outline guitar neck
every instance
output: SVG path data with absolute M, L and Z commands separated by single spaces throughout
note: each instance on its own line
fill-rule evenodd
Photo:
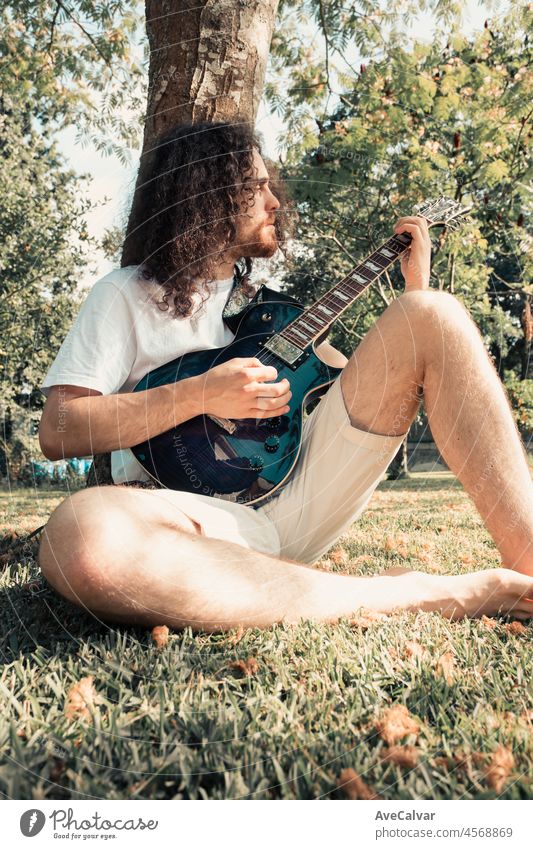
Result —
M 340 315 L 352 305 L 365 291 L 409 246 L 412 237 L 408 234 L 404 233 L 391 237 L 313 304 L 305 310 L 278 335 L 298 348 L 304 348 L 319 337 L 338 319 Z

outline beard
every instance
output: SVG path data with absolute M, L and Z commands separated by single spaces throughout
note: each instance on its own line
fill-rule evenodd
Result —
M 267 225 L 261 225 L 248 234 L 243 234 L 238 249 L 242 257 L 259 258 L 268 258 L 273 256 L 279 248 L 279 244 L 276 230 L 273 226 Z

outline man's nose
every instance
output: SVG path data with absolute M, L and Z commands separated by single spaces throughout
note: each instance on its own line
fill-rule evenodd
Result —
M 269 194 L 267 198 L 267 205 L 269 209 L 278 209 L 280 206 L 280 201 L 273 192 L 269 188 Z

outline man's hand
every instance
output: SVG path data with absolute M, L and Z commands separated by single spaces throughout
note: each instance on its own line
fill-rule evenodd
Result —
M 431 255 L 431 245 L 427 221 L 422 216 L 407 216 L 399 219 L 394 228 L 394 234 L 406 232 L 412 236 L 412 241 L 410 246 L 401 258 L 401 271 L 405 281 L 405 291 L 425 290 L 429 287 Z
M 278 416 L 289 412 L 288 402 L 292 396 L 289 386 L 289 382 L 286 378 L 277 383 L 266 383 L 277 379 L 277 370 L 271 366 L 265 366 L 258 358 L 234 358 L 211 369 L 205 373 L 194 378 L 197 386 L 202 413 L 215 415 L 223 418 L 236 419 L 251 418 L 260 419 Z

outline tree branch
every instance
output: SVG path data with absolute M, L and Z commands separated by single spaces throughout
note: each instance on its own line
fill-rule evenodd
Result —
M 108 57 L 105 56 L 92 36 L 76 18 L 71 10 L 65 6 L 62 0 L 56 0 L 57 6 L 63 9 L 63 10 L 73 22 L 84 34 L 91 43 L 100 56 L 105 62 L 107 67 L 108 61 Z
M 55 26 L 58 15 L 61 7 L 59 3 L 56 3 L 56 7 L 51 24 L 50 33 L 50 40 L 48 46 L 46 50 L 47 54 L 51 56 L 51 48 L 52 50 L 55 34 Z
M 533 113 L 533 106 L 523 121 L 522 125 L 518 134 L 518 135 L 513 153 L 513 156 L 510 167 L 510 172 L 512 172 L 518 149 L 519 144 L 523 129 L 527 124 L 530 118 Z
M 510 283 L 501 277 L 492 269 L 491 273 L 496 279 L 512 291 L 523 294 L 526 294 L 522 288 L 518 288 L 523 285 L 521 281 L 514 283 Z

